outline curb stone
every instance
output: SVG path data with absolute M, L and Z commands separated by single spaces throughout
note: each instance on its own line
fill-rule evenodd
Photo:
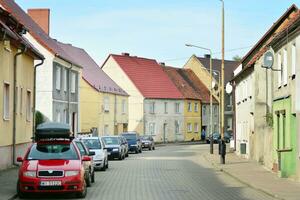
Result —
M 273 194 L 267 191 L 257 187 L 244 181 L 238 177 L 229 172 L 225 169 L 219 166 L 214 162 L 208 159 L 206 155 L 202 154 L 202 155 L 204 158 L 206 160 L 212 165 L 214 169 L 224 173 L 225 174 L 233 178 L 243 184 L 253 189 L 263 193 L 267 195 L 277 199 L 280 200 L 286 200 L 286 199 L 279 196 L 280 195 Z

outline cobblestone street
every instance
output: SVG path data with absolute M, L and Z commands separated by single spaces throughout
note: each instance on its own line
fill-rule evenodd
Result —
M 141 154 L 130 154 L 129 158 L 124 161 L 111 161 L 109 168 L 106 172 L 96 172 L 96 182 L 88 191 L 87 199 L 98 199 L 115 200 L 124 199 L 139 200 L 143 199 L 172 200 L 179 199 L 177 200 L 191 199 L 212 200 L 229 199 L 227 200 L 274 199 L 263 193 L 250 188 L 227 175 L 211 167 L 201 155 L 209 150 L 207 145 L 172 145 L 170 146 L 160 147 L 153 151 L 145 151 Z M 56 196 L 51 197 L 51 199 L 63 198 L 61 196 Z M 65 198 L 72 199 L 72 196 L 63 196 Z M 46 199 L 39 196 L 34 198 L 39 198 Z

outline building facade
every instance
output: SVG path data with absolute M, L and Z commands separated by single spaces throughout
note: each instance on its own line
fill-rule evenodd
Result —
M 157 142 L 170 142 L 184 140 L 182 126 L 183 128 L 183 97 L 165 73 L 159 64 L 153 59 L 142 58 L 135 56 L 131 56 L 127 53 L 123 53 L 122 55 L 109 55 L 108 57 L 102 66 L 103 71 L 111 77 L 118 85 L 122 87 L 129 96 L 128 101 L 128 113 L 129 111 L 128 128 L 129 131 L 136 131 L 143 135 L 146 134 L 152 134 Z M 170 111 L 165 112 L 165 104 Z M 179 107 L 180 114 L 176 112 Z
M 0 43 L 0 72 L 1 70 L 0 77 L 1 86 L 0 95 L 0 111 L 2 118 L 0 121 L 0 152 L 1 156 L 0 163 L 0 170 L 8 168 L 16 164 L 16 160 L 17 156 L 22 156 L 24 151 L 27 149 L 31 142 L 31 138 L 33 135 L 34 117 L 35 73 L 35 68 L 34 61 L 38 59 L 40 63 L 44 58 L 27 40 L 24 39 L 24 35 L 20 34 L 26 30 L 24 26 L 19 21 L 9 16 L 12 14 L 0 8 L 1 12 L 0 16 L 1 26 L 0 36 L 4 39 Z

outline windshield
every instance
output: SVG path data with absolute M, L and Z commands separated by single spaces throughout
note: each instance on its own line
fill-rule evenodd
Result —
M 137 140 L 137 138 L 135 134 L 122 134 L 122 136 L 123 136 L 128 140 Z
M 101 144 L 99 140 L 100 139 L 84 139 L 82 140 L 85 145 L 90 149 L 101 149 Z
M 119 143 L 119 139 L 116 137 L 104 137 L 103 140 L 106 145 L 118 145 Z
M 144 140 L 150 140 L 150 137 L 148 136 L 141 136 L 141 139 Z
M 31 149 L 28 155 L 27 159 L 30 160 L 77 160 L 79 159 L 74 147 L 71 143 L 67 144 L 59 144 L 55 143 L 57 144 L 34 144 Z

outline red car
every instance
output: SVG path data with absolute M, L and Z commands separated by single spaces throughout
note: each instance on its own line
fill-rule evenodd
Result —
M 84 198 L 87 193 L 86 172 L 84 166 L 84 161 L 91 161 L 90 156 L 81 156 L 80 152 L 70 135 L 69 126 L 64 124 L 52 123 L 49 123 L 40 125 L 37 129 L 35 141 L 28 150 L 25 155 L 24 158 L 18 157 L 18 162 L 22 162 L 19 172 L 19 177 L 17 185 L 17 192 L 20 198 L 23 198 L 26 194 L 31 193 L 75 193 L 80 198 Z

